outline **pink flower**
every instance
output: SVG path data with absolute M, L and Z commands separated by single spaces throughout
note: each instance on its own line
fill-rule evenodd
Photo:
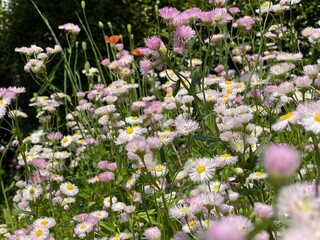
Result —
M 162 41 L 159 37 L 155 36 L 152 36 L 147 39 L 145 43 L 148 48 L 152 50 L 158 50 L 159 48 L 164 46 L 163 42 Z
M 271 218 L 273 214 L 273 210 L 272 206 L 262 203 L 258 202 L 257 202 L 255 203 L 254 204 L 254 212 L 256 216 L 261 218 L 266 219 Z
M 289 177 L 293 175 L 297 169 L 299 165 L 300 160 L 300 156 L 296 149 L 286 144 L 272 144 L 265 150 L 263 156 L 264 166 L 267 171 L 270 175 L 277 176 Z
M 159 228 L 157 227 L 149 227 L 151 228 L 147 228 L 144 232 L 145 233 L 143 233 L 147 240 L 160 240 L 161 238 L 161 233 Z
M 147 59 L 142 59 L 139 63 L 141 74 L 144 76 L 148 76 L 148 73 L 151 69 L 153 65 L 151 61 Z
M 174 41 L 177 42 L 181 41 L 183 42 L 190 41 L 195 35 L 195 31 L 189 26 L 184 26 L 184 25 L 176 28 L 176 30 L 174 34 Z
M 181 12 L 177 9 L 173 7 L 164 7 L 160 9 L 159 10 L 159 14 L 163 19 L 168 21 L 173 19 L 174 17 L 180 13 Z
M 104 172 L 98 175 L 98 177 L 99 181 L 102 182 L 113 180 L 115 177 L 113 172 Z
M 249 16 L 244 16 L 246 17 L 239 18 L 233 25 L 233 27 L 237 28 L 238 27 L 243 27 L 247 30 L 249 31 L 252 27 L 255 22 L 254 18 Z
M 213 223 L 209 228 L 206 239 L 209 240 L 213 239 L 216 240 L 246 240 L 245 235 L 251 230 L 252 226 L 251 221 L 246 218 L 242 216 L 228 216 L 219 221 Z

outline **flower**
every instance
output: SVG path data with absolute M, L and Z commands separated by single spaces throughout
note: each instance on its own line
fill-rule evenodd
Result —
M 160 240 L 161 238 L 161 233 L 159 228 L 157 227 L 149 227 L 151 228 L 147 228 L 144 232 L 143 235 L 145 236 L 147 240 Z
M 56 222 L 54 218 L 50 217 L 43 217 L 45 218 L 40 218 L 36 220 L 33 224 L 35 227 L 44 228 L 48 229 L 54 227 L 56 224 Z
M 63 137 L 60 142 L 62 147 L 66 147 L 70 145 L 72 143 L 73 139 L 73 137 L 69 135 L 64 137 Z
M 201 182 L 210 181 L 213 176 L 215 169 L 210 159 L 206 158 L 200 158 L 198 159 L 193 159 L 193 163 L 192 161 L 190 168 L 189 165 L 187 171 L 191 180 L 195 182 Z
M 264 152 L 263 156 L 263 160 L 264 166 L 267 171 L 270 175 L 281 177 L 289 177 L 293 175 L 297 169 L 299 165 L 300 159 L 300 155 L 295 148 L 290 146 L 286 144 L 275 144 L 268 146 Z
M 78 194 L 79 190 L 77 186 L 71 183 L 67 182 L 60 185 L 60 191 L 64 194 L 68 196 L 74 196 Z
M 242 216 L 232 215 L 234 216 L 230 216 L 226 217 L 219 221 L 215 222 L 209 226 L 209 229 L 207 233 L 207 239 L 222 240 L 245 240 L 246 235 L 252 228 L 252 224 L 249 219 L 246 218 Z
M 132 141 L 139 136 L 144 132 L 145 132 L 145 129 L 138 126 L 133 126 L 135 127 L 129 127 L 124 130 L 121 131 L 115 142 L 115 143 L 119 145 L 122 144 Z
M 114 44 L 118 43 L 121 38 L 121 35 L 113 35 L 109 37 L 110 36 L 105 35 L 105 41 L 110 44 Z
M 67 23 L 63 25 L 61 25 L 57 28 L 64 30 L 68 32 L 70 32 L 74 34 L 78 34 L 81 30 L 78 26 L 72 23 Z
M 39 185 L 27 185 L 23 191 L 23 197 L 27 200 L 34 200 L 38 198 L 41 194 L 43 190 L 41 186 Z
M 277 207 L 278 211 L 277 212 L 279 216 L 284 215 L 289 215 L 292 219 L 294 221 L 298 223 L 302 220 L 307 221 L 312 221 L 312 219 L 319 219 L 320 215 L 319 213 L 320 205 L 320 199 L 316 195 L 316 186 L 312 184 L 306 183 L 302 183 L 300 182 L 281 188 L 278 198 L 277 203 Z
M 320 100 L 316 102 L 301 104 L 299 104 L 297 108 L 297 112 L 299 116 L 299 120 L 300 119 L 298 123 L 303 126 L 305 130 L 313 132 L 315 134 L 319 134 L 320 132 Z
M 182 218 L 186 216 L 190 213 L 190 207 L 188 205 L 184 204 L 178 204 L 180 205 L 175 205 L 169 209 L 169 215 L 173 218 Z
M 270 206 L 266 204 L 258 202 L 257 202 L 255 203 L 254 204 L 254 212 L 256 216 L 261 218 L 265 219 L 269 218 L 273 216 L 273 210 L 272 206 Z
M 198 130 L 199 129 L 199 125 L 198 122 L 189 119 L 185 119 L 182 115 L 180 115 L 174 120 L 174 124 L 176 128 L 177 133 L 180 135 L 184 136 L 188 136 L 189 134 L 194 132 Z
M 35 227 L 30 234 L 30 239 L 37 240 L 44 240 L 48 238 L 49 237 L 49 233 L 48 229 L 39 227 Z
M 289 112 L 281 116 L 280 117 L 278 122 L 272 125 L 272 129 L 276 131 L 281 131 L 285 129 L 286 129 L 290 122 L 291 123 L 295 123 L 299 118 L 298 114 L 295 112 Z
M 169 21 L 167 20 L 172 20 L 175 16 L 179 14 L 180 12 L 179 10 L 173 7 L 164 7 L 160 9 L 159 10 L 159 14 L 164 20 Z

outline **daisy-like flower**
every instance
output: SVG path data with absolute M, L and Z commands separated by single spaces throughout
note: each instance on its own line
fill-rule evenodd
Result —
M 255 172 L 251 173 L 248 177 L 246 181 L 247 182 L 254 180 L 259 180 L 267 178 L 267 174 L 262 172 Z
M 277 203 L 278 212 L 279 216 L 287 214 L 297 222 L 304 220 L 310 221 L 313 219 L 319 219 L 320 198 L 316 197 L 315 190 L 315 185 L 310 184 L 306 183 L 296 183 L 282 188 L 280 191 Z
M 39 227 L 35 227 L 30 234 L 30 239 L 37 240 L 44 240 L 48 238 L 49 236 L 49 230 L 45 228 Z
M 169 215 L 173 218 L 182 218 L 187 216 L 190 212 L 190 207 L 186 204 L 178 204 L 180 205 L 175 205 L 169 209 Z
M 89 214 L 101 220 L 102 219 L 103 219 L 107 218 L 109 214 L 107 214 L 109 213 L 103 210 L 99 210 L 101 211 L 95 211 Z
M 83 222 L 78 224 L 77 224 L 74 230 L 75 234 L 79 235 L 91 232 L 93 229 L 93 225 L 87 222 Z
M 72 143 L 73 139 L 73 137 L 69 135 L 64 137 L 63 137 L 60 142 L 62 147 L 66 147 L 70 145 Z
M 119 135 L 115 141 L 115 143 L 119 145 L 129 142 L 133 140 L 137 137 L 140 136 L 144 131 L 145 133 L 145 129 L 138 126 L 133 126 L 135 127 L 129 127 L 122 131 Z
M 295 65 L 291 63 L 281 63 L 276 65 L 275 65 L 270 68 L 270 71 L 271 75 L 278 76 L 279 76 L 283 75 L 287 73 L 296 67 L 295 66 Z
M 77 186 L 69 182 L 67 182 L 60 185 L 60 191 L 64 194 L 68 196 L 74 196 L 78 194 L 79 190 Z
M 238 159 L 237 156 L 232 156 L 231 154 L 225 153 L 223 154 L 222 154 L 216 157 L 216 158 L 213 160 L 217 162 L 217 165 L 222 166 L 233 164 L 235 164 L 236 163 Z
M 272 129 L 276 131 L 281 131 L 285 129 L 286 129 L 290 122 L 291 123 L 295 123 L 299 118 L 299 116 L 295 113 L 297 112 L 289 112 L 281 116 L 280 117 L 278 122 L 272 125 Z
M 264 2 L 260 7 L 260 9 L 257 9 L 256 11 L 258 14 L 260 10 L 261 13 L 264 13 L 270 11 L 270 9 L 272 5 L 272 3 L 268 1 L 266 2 Z
M 198 130 L 199 129 L 199 125 L 198 122 L 188 119 L 186 119 L 182 116 L 180 115 L 175 119 L 174 124 L 176 126 L 176 130 L 179 135 L 187 136 L 188 135 Z
M 301 125 L 308 131 L 310 131 L 314 133 L 315 134 L 319 134 L 320 132 L 320 101 L 317 101 L 317 102 L 301 104 L 297 106 L 297 112 L 300 118 L 299 123 Z
M 81 30 L 78 26 L 72 23 L 67 23 L 63 25 L 61 25 L 57 28 L 64 30 L 68 32 L 70 32 L 74 34 L 78 34 Z
M 121 212 L 125 209 L 126 205 L 125 203 L 121 202 L 115 202 L 117 203 L 113 203 L 111 206 L 111 210 L 115 212 Z
M 211 224 L 207 233 L 207 239 L 226 240 L 240 240 L 245 239 L 246 234 L 252 229 L 252 224 L 249 219 L 246 218 L 242 216 L 238 216 L 234 215 L 233 216 L 229 216 Z
M 33 224 L 35 227 L 44 228 L 48 229 L 51 228 L 56 225 L 56 222 L 54 218 L 50 217 L 43 217 L 45 218 L 40 218 L 36 220 Z
M 292 53 L 281 52 L 276 55 L 276 60 L 279 61 L 293 62 L 294 61 L 301 60 L 303 56 L 303 54 L 301 53 L 292 54 Z
M 43 190 L 41 186 L 39 185 L 27 185 L 23 191 L 23 197 L 27 200 L 34 200 L 38 198 L 41 194 Z
M 196 159 L 188 168 L 187 171 L 190 178 L 193 182 L 201 182 L 210 181 L 213 176 L 215 169 L 210 159 L 206 158 L 198 158 L 200 159 Z
M 156 177 L 160 177 L 165 175 L 166 173 L 166 166 L 162 165 L 158 165 L 156 166 L 155 166 L 153 170 L 151 172 L 152 175 Z
M 107 208 L 107 209 L 111 207 L 111 205 L 115 204 L 117 202 L 117 198 L 115 196 L 113 197 L 109 197 L 111 196 L 104 198 L 103 203 L 105 208 Z
M 132 116 L 128 117 L 125 118 L 126 123 L 133 125 L 137 124 L 141 124 L 143 121 L 140 117 Z
M 161 232 L 159 228 L 157 227 L 149 227 L 151 228 L 147 228 L 144 232 L 143 235 L 145 236 L 147 240 L 160 240 L 161 238 Z
M 189 233 L 197 229 L 200 225 L 199 221 L 197 220 L 192 220 L 186 223 L 186 224 L 182 226 L 182 230 L 186 233 Z

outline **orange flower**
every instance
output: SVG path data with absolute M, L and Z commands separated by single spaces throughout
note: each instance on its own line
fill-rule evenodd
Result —
M 105 36 L 105 40 L 107 43 L 114 44 L 118 43 L 121 37 L 121 35 L 115 35 L 108 37 L 106 34 Z
M 140 49 L 138 48 L 137 48 L 133 50 L 132 53 L 134 56 L 138 56 L 137 57 L 142 55 L 142 53 Z

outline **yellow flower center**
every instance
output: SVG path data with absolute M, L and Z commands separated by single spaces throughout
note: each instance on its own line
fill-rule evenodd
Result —
M 80 229 L 83 230 L 87 228 L 87 226 L 83 224 L 83 225 L 80 226 Z
M 230 85 L 234 83 L 231 81 L 225 81 L 226 86 L 227 85 Z
M 38 238 L 39 237 L 43 235 L 43 230 L 40 229 L 36 231 L 35 234 Z
M 220 186 L 218 185 L 214 185 L 213 188 L 213 190 L 217 191 L 220 190 Z
M 197 223 L 196 221 L 190 221 L 188 224 L 188 225 L 190 228 L 195 226 Z
M 206 167 L 204 166 L 198 166 L 196 171 L 198 171 L 196 172 L 200 174 L 206 171 Z
M 179 212 L 184 213 L 188 213 L 189 212 L 189 208 L 187 207 L 185 207 L 179 210 L 181 211 Z
M 172 131 L 169 129 L 165 129 L 164 132 L 169 133 Z
M 131 120 L 135 121 L 138 120 L 138 117 L 131 117 Z
M 42 225 L 48 225 L 50 223 L 46 220 L 43 220 L 39 223 Z
M 70 184 L 68 184 L 67 183 L 66 188 L 71 191 L 72 190 L 74 189 L 74 186 Z
M 265 8 L 269 7 L 269 4 L 270 3 L 266 2 L 262 4 L 262 7 Z
M 173 94 L 172 93 L 168 93 L 167 96 L 169 98 L 173 97 Z
M 160 139 L 158 140 L 162 141 L 166 140 L 166 137 L 162 136 L 158 138 Z
M 261 172 L 257 172 L 256 171 L 255 176 L 260 177 L 262 177 L 264 174 Z
M 29 191 L 30 194 L 34 194 L 36 191 L 36 189 L 35 188 L 31 188 Z
M 157 167 L 156 170 L 156 172 L 162 172 L 163 170 L 163 168 L 161 167 Z
M 320 122 L 320 113 L 317 113 L 319 114 L 315 115 L 314 119 L 316 120 L 314 121 Z
M 234 91 L 230 88 L 227 88 L 226 91 L 228 94 L 232 94 L 233 92 Z
M 282 121 L 284 121 L 289 119 L 294 115 L 292 114 L 294 113 L 290 112 L 286 114 L 281 116 L 280 119 Z
M 0 105 L 3 105 L 4 103 L 4 101 L 0 100 Z
M 225 153 L 223 154 L 222 154 L 219 156 L 226 158 L 230 157 L 231 155 L 232 154 Z
M 208 99 L 212 99 L 212 95 L 208 95 L 207 98 Z
M 63 138 L 62 142 L 63 140 L 63 143 L 66 143 L 68 140 L 68 138 Z
M 132 134 L 134 131 L 134 129 L 132 128 L 127 128 L 126 131 L 127 134 Z

